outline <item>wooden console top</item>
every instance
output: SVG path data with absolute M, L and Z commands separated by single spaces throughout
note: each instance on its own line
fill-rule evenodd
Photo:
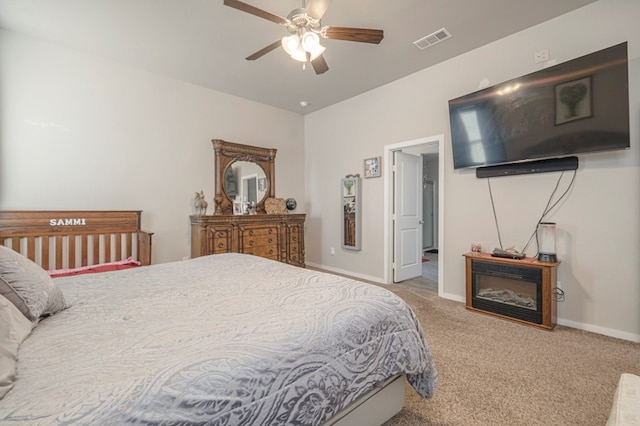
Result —
M 530 265 L 533 266 L 557 266 L 561 262 L 545 262 L 539 261 L 535 258 L 531 257 L 526 257 L 523 259 L 515 259 L 496 257 L 493 256 L 489 253 L 484 253 L 470 252 L 462 255 L 468 258 L 472 258 L 482 260 L 487 260 L 495 262 L 502 262 L 512 264 L 520 264 L 524 266 Z

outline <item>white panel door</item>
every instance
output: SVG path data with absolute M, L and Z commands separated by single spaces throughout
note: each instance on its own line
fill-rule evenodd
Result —
M 394 155 L 394 267 L 394 283 L 420 276 L 422 272 L 422 210 L 423 206 L 422 179 L 422 162 L 420 157 L 397 151 Z

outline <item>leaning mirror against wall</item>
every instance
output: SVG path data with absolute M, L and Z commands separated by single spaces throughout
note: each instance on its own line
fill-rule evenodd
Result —
M 342 231 L 342 247 L 346 249 L 355 250 L 360 250 L 361 231 L 360 208 L 360 176 L 347 176 L 341 180 L 342 212 L 343 216 Z

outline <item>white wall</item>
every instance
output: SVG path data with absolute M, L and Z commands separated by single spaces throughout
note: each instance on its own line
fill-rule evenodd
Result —
M 384 146 L 440 134 L 446 135 L 439 154 L 444 156 L 444 232 L 441 249 L 445 296 L 458 300 L 464 299 L 464 263 L 461 254 L 469 251 L 471 242 L 480 242 L 489 249 L 498 245 L 486 180 L 476 179 L 473 171 L 454 171 L 452 165 L 447 101 L 452 98 L 477 90 L 481 80 L 486 78 L 493 84 L 540 69 L 542 65 L 533 63 L 533 53 L 549 47 L 551 58 L 561 62 L 625 41 L 629 42 L 631 151 L 581 156 L 576 183 L 568 198 L 549 219 L 558 223 L 557 251 L 561 262 L 558 275 L 567 299 L 558 306 L 559 323 L 640 342 L 640 228 L 640 149 L 638 145 L 640 110 L 640 28 L 637 24 L 640 8 L 638 0 L 601 0 L 595 3 L 354 98 L 308 115 L 305 119 L 306 169 L 308 226 L 307 233 L 307 262 L 382 280 L 384 265 L 383 179 L 363 179 L 363 221 L 362 252 L 340 250 L 339 178 L 349 173 L 362 173 L 363 158 L 383 155 Z M 513 244 L 520 250 L 529 238 L 558 178 L 559 172 L 493 179 L 492 184 L 504 247 Z M 336 254 L 331 257 L 329 247 L 336 247 Z M 390 173 L 384 163 L 381 172 Z
M 8 32 L 0 32 L 0 209 L 36 209 L 143 210 L 143 228 L 155 232 L 153 258 L 155 263 L 177 260 L 190 254 L 190 234 L 189 215 L 194 214 L 193 200 L 195 192 L 203 189 L 212 213 L 214 190 L 214 171 L 212 139 L 217 138 L 246 144 L 276 148 L 277 196 L 304 199 L 303 146 L 303 120 L 300 115 L 180 82 Z

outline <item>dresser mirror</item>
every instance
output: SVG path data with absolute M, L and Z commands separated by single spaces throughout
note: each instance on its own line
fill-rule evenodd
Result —
M 263 201 L 267 193 L 267 182 L 266 175 L 263 169 L 253 162 L 243 161 L 236 161 L 229 164 L 224 173 L 223 191 L 231 199 L 235 202 L 246 202 L 255 205 Z
M 351 175 L 341 179 L 341 188 L 342 206 L 343 222 L 341 227 L 342 231 L 342 247 L 351 250 L 360 250 L 361 233 L 360 204 L 360 177 Z
M 217 139 L 212 140 L 215 156 L 215 189 L 216 193 L 214 199 L 215 204 L 214 215 L 233 214 L 233 202 L 247 203 L 255 208 L 255 213 L 265 213 L 264 203 L 266 199 L 275 196 L 275 158 L 277 150 L 235 143 Z

